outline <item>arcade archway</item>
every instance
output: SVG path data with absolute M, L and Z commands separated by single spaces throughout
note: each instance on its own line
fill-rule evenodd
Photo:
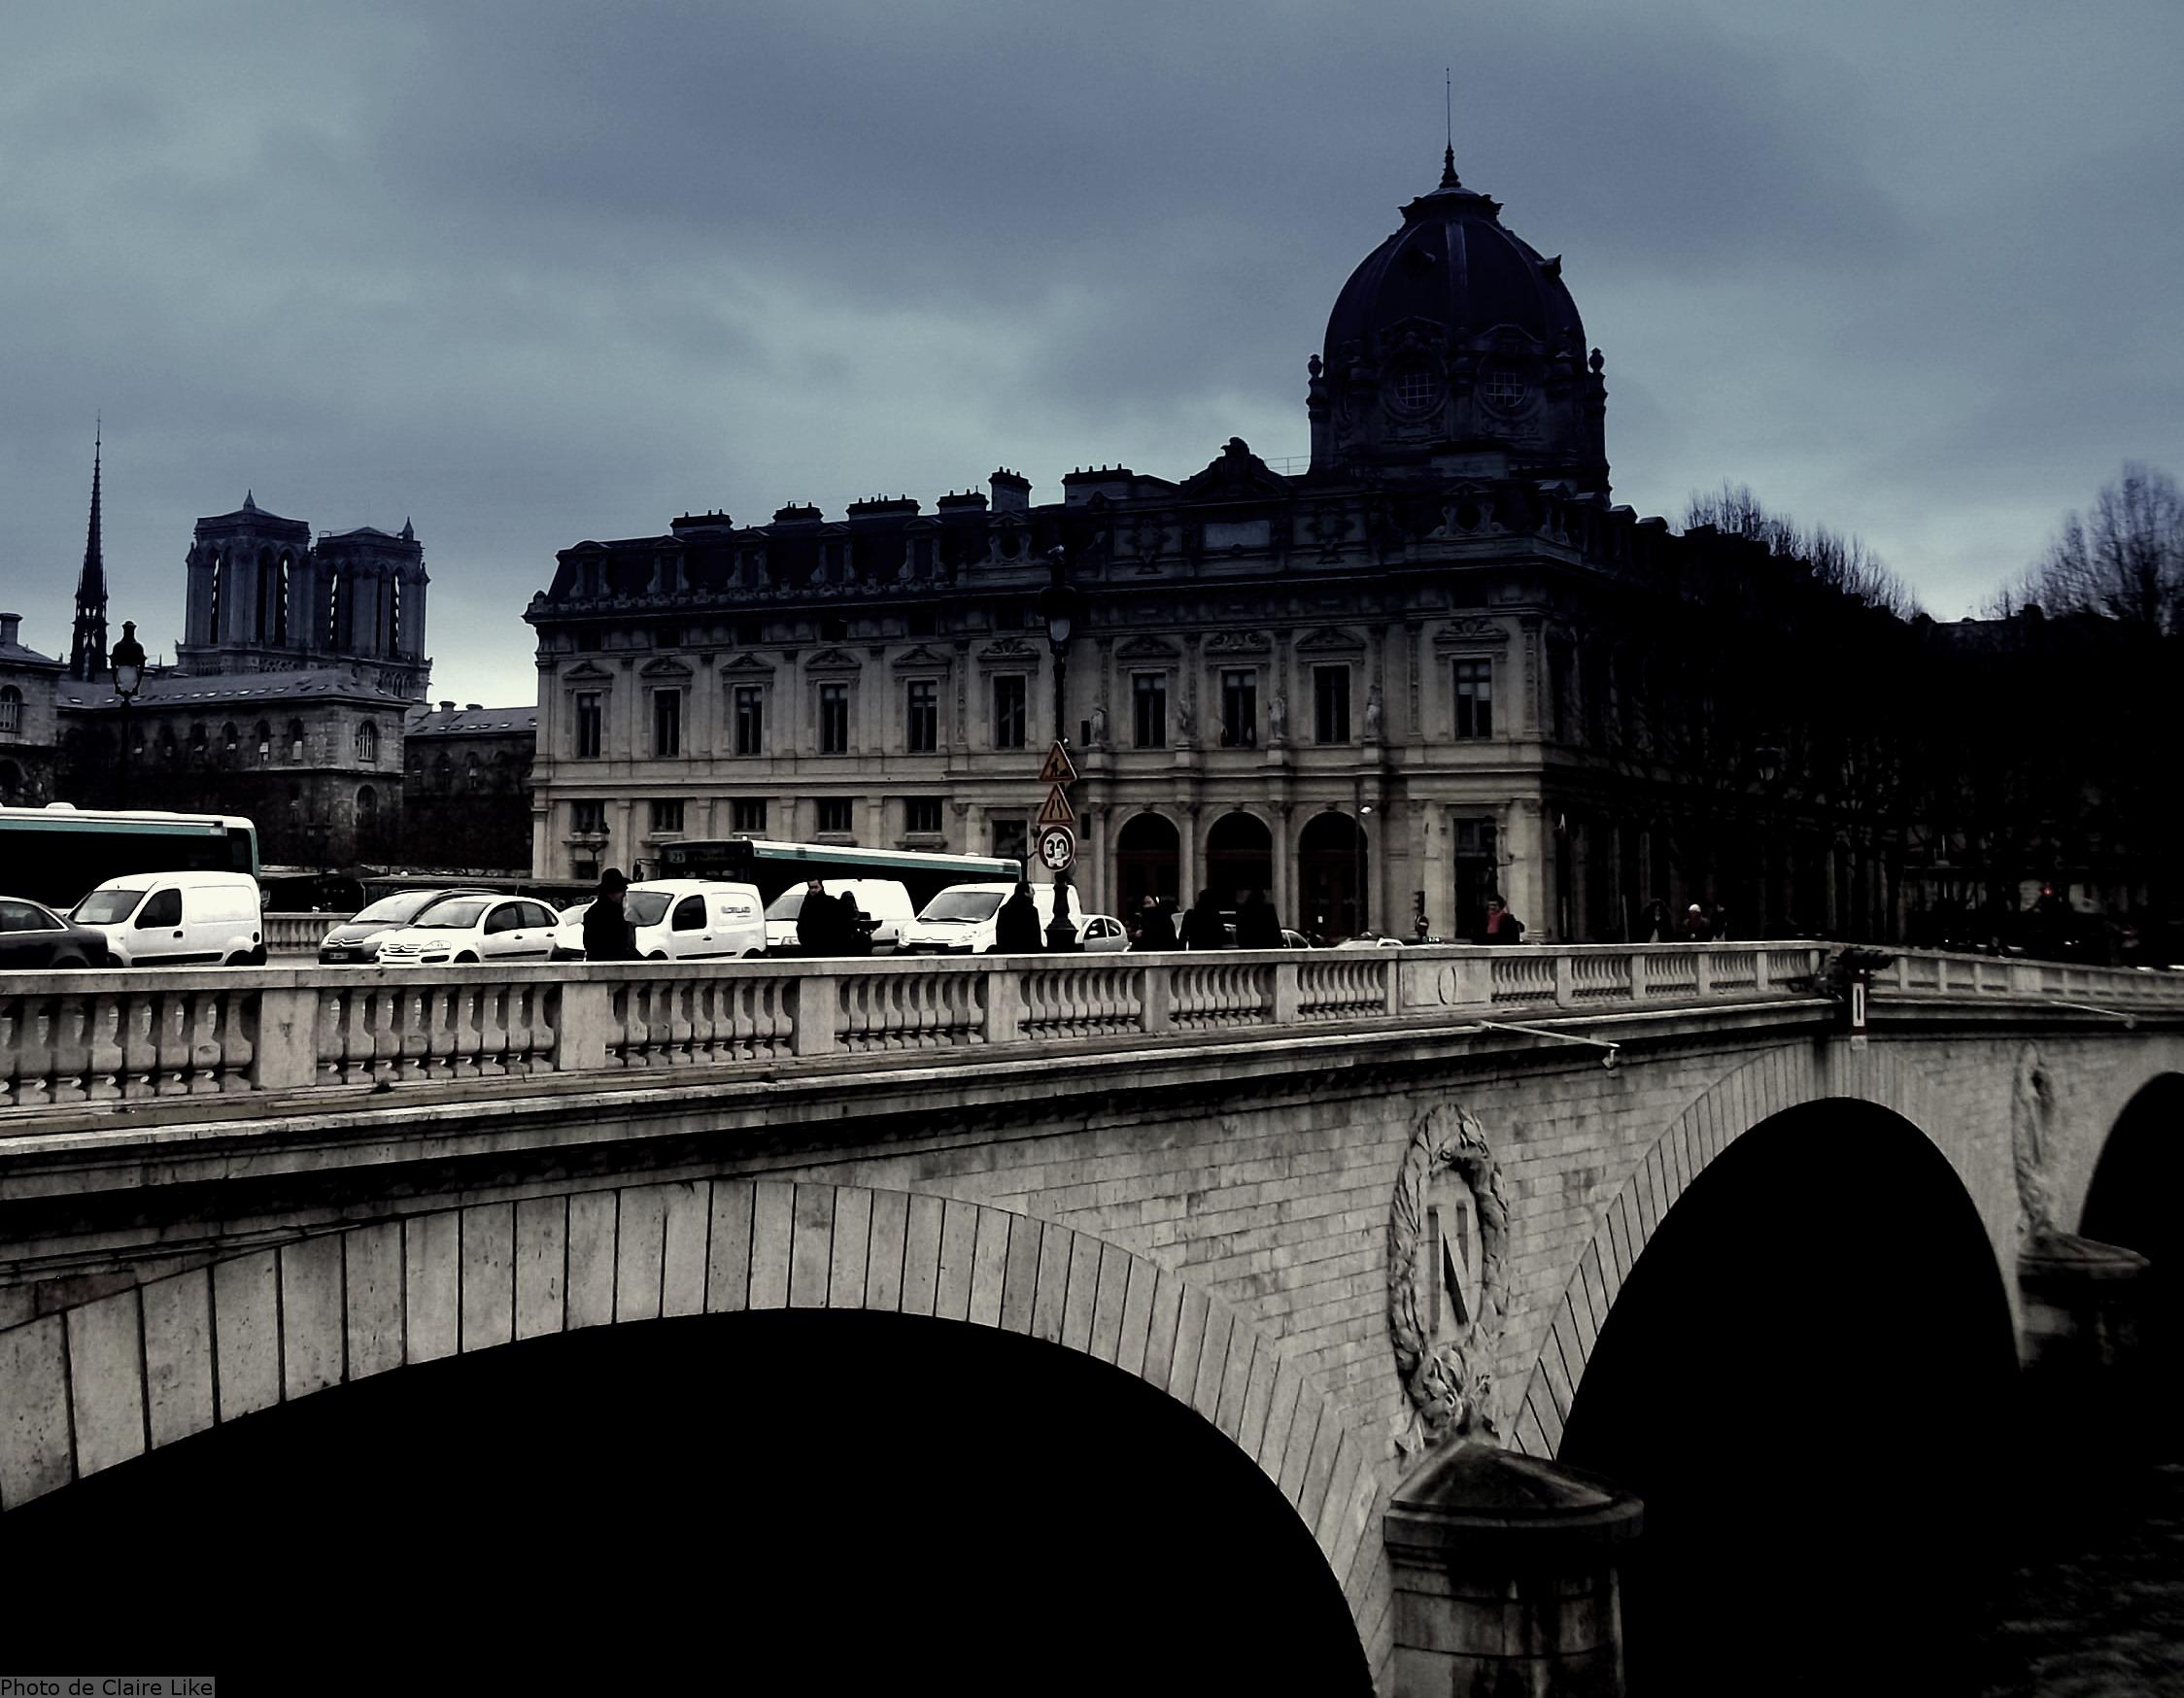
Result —
M 1246 893 L 1255 891 L 1271 897 L 1274 880 L 1274 847 L 1270 828 L 1256 816 L 1239 809 L 1225 814 L 1213 824 L 1206 843 L 1206 883 L 1225 909 L 1240 907 Z
M 1144 812 L 1132 817 L 1121 827 L 1115 841 L 1116 911 L 1129 924 L 1147 895 L 1180 905 L 1179 833 L 1174 823 L 1158 813 Z
M 1306 931 L 1332 941 L 1363 931 L 1372 923 L 1364 892 L 1367 846 L 1364 829 L 1347 813 L 1328 811 L 1312 817 L 1301 831 L 1298 848 L 1297 923 Z

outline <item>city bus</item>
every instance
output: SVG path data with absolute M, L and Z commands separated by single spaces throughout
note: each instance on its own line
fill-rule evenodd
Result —
M 257 836 L 253 821 L 243 817 L 139 810 L 82 810 L 65 802 L 37 808 L 0 807 L 0 894 L 30 899 L 57 908 L 71 908 L 97 885 L 118 876 L 144 872 L 213 871 L 241 872 L 256 877 L 259 871 Z
M 960 884 L 1017 880 L 1023 877 L 1022 864 L 1012 859 L 907 851 L 869 850 L 851 846 L 730 837 L 717 839 L 693 839 L 662 845 L 653 875 L 662 878 L 713 878 L 756 885 L 763 901 L 769 902 L 784 890 L 817 877 L 829 880 L 877 879 L 898 881 L 905 887 L 914 912 L 941 889 Z

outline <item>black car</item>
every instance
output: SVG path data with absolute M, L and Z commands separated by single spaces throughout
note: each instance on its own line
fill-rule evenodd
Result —
M 77 925 L 38 903 L 23 899 L 0 898 L 0 969 L 106 967 L 110 959 L 103 933 Z

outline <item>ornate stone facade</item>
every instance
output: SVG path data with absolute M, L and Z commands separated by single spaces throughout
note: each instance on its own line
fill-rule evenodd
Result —
M 1497 203 L 1458 184 L 1451 167 L 1344 289 L 1310 371 L 1311 470 L 1284 476 L 1234 439 L 1202 470 L 1177 482 L 1112 466 L 1070 474 L 1058 502 L 1033 505 L 1027 481 L 1001 470 L 983 492 L 857 502 L 836 522 L 800 506 L 746 526 L 718 512 L 678 518 L 665 535 L 570 547 L 530 607 L 541 677 L 533 866 L 563 877 L 648 859 L 668 836 L 737 832 L 1022 855 L 1044 789 L 1035 778 L 1047 741 L 1067 737 L 1078 769 L 1079 880 L 1092 909 L 1132 912 L 1143 896 L 1266 889 L 1286 924 L 1320 933 L 1469 934 L 1496 890 L 1540 937 L 1642 937 L 1649 900 L 1726 905 L 1741 934 L 1796 922 L 1885 935 L 1894 924 L 1893 834 L 1877 806 L 1845 818 L 1838 786 L 1776 784 L 1768 756 L 1826 744 L 1810 682 L 1833 655 L 1855 679 L 1895 622 L 1747 544 L 1701 532 L 1685 538 L 1610 502 L 1602 432 L 1606 387 L 1559 271 L 1500 225 Z M 1079 608 L 1057 669 L 1041 608 L 1053 551 Z

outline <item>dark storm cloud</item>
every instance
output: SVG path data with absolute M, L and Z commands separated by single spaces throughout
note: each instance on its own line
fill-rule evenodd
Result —
M 650 533 L 693 506 L 762 520 L 778 503 L 961 488 L 1006 460 L 1051 493 L 1071 465 L 1121 459 L 1171 477 L 1194 470 L 1233 432 L 1274 457 L 1304 453 L 1303 371 L 1341 282 L 1438 172 L 1440 65 L 1455 61 L 1458 165 L 1566 275 L 1610 367 L 1609 444 L 1622 499 L 1673 513 L 1690 489 L 1738 478 L 1801 517 L 1863 531 L 1946 612 L 2009 573 L 2126 454 L 2175 463 L 2178 121 L 2151 68 L 2177 60 L 2178 15 L 2156 5 L 2060 21 L 2037 9 L 1639 5 L 1474 17 L 1440 6 L 1236 6 L 380 4 L 346 10 L 234 0 L 220 7 L 90 6 L 13 14 L 0 79 L 0 319 L 9 324 L 0 460 L 18 540 L 0 576 L 34 643 L 64 648 L 95 407 L 109 417 L 108 546 L 118 612 L 171 639 L 190 520 L 256 495 L 324 527 L 416 519 L 435 577 L 432 642 L 444 694 L 514 697 L 530 687 L 522 604 L 579 538 Z

